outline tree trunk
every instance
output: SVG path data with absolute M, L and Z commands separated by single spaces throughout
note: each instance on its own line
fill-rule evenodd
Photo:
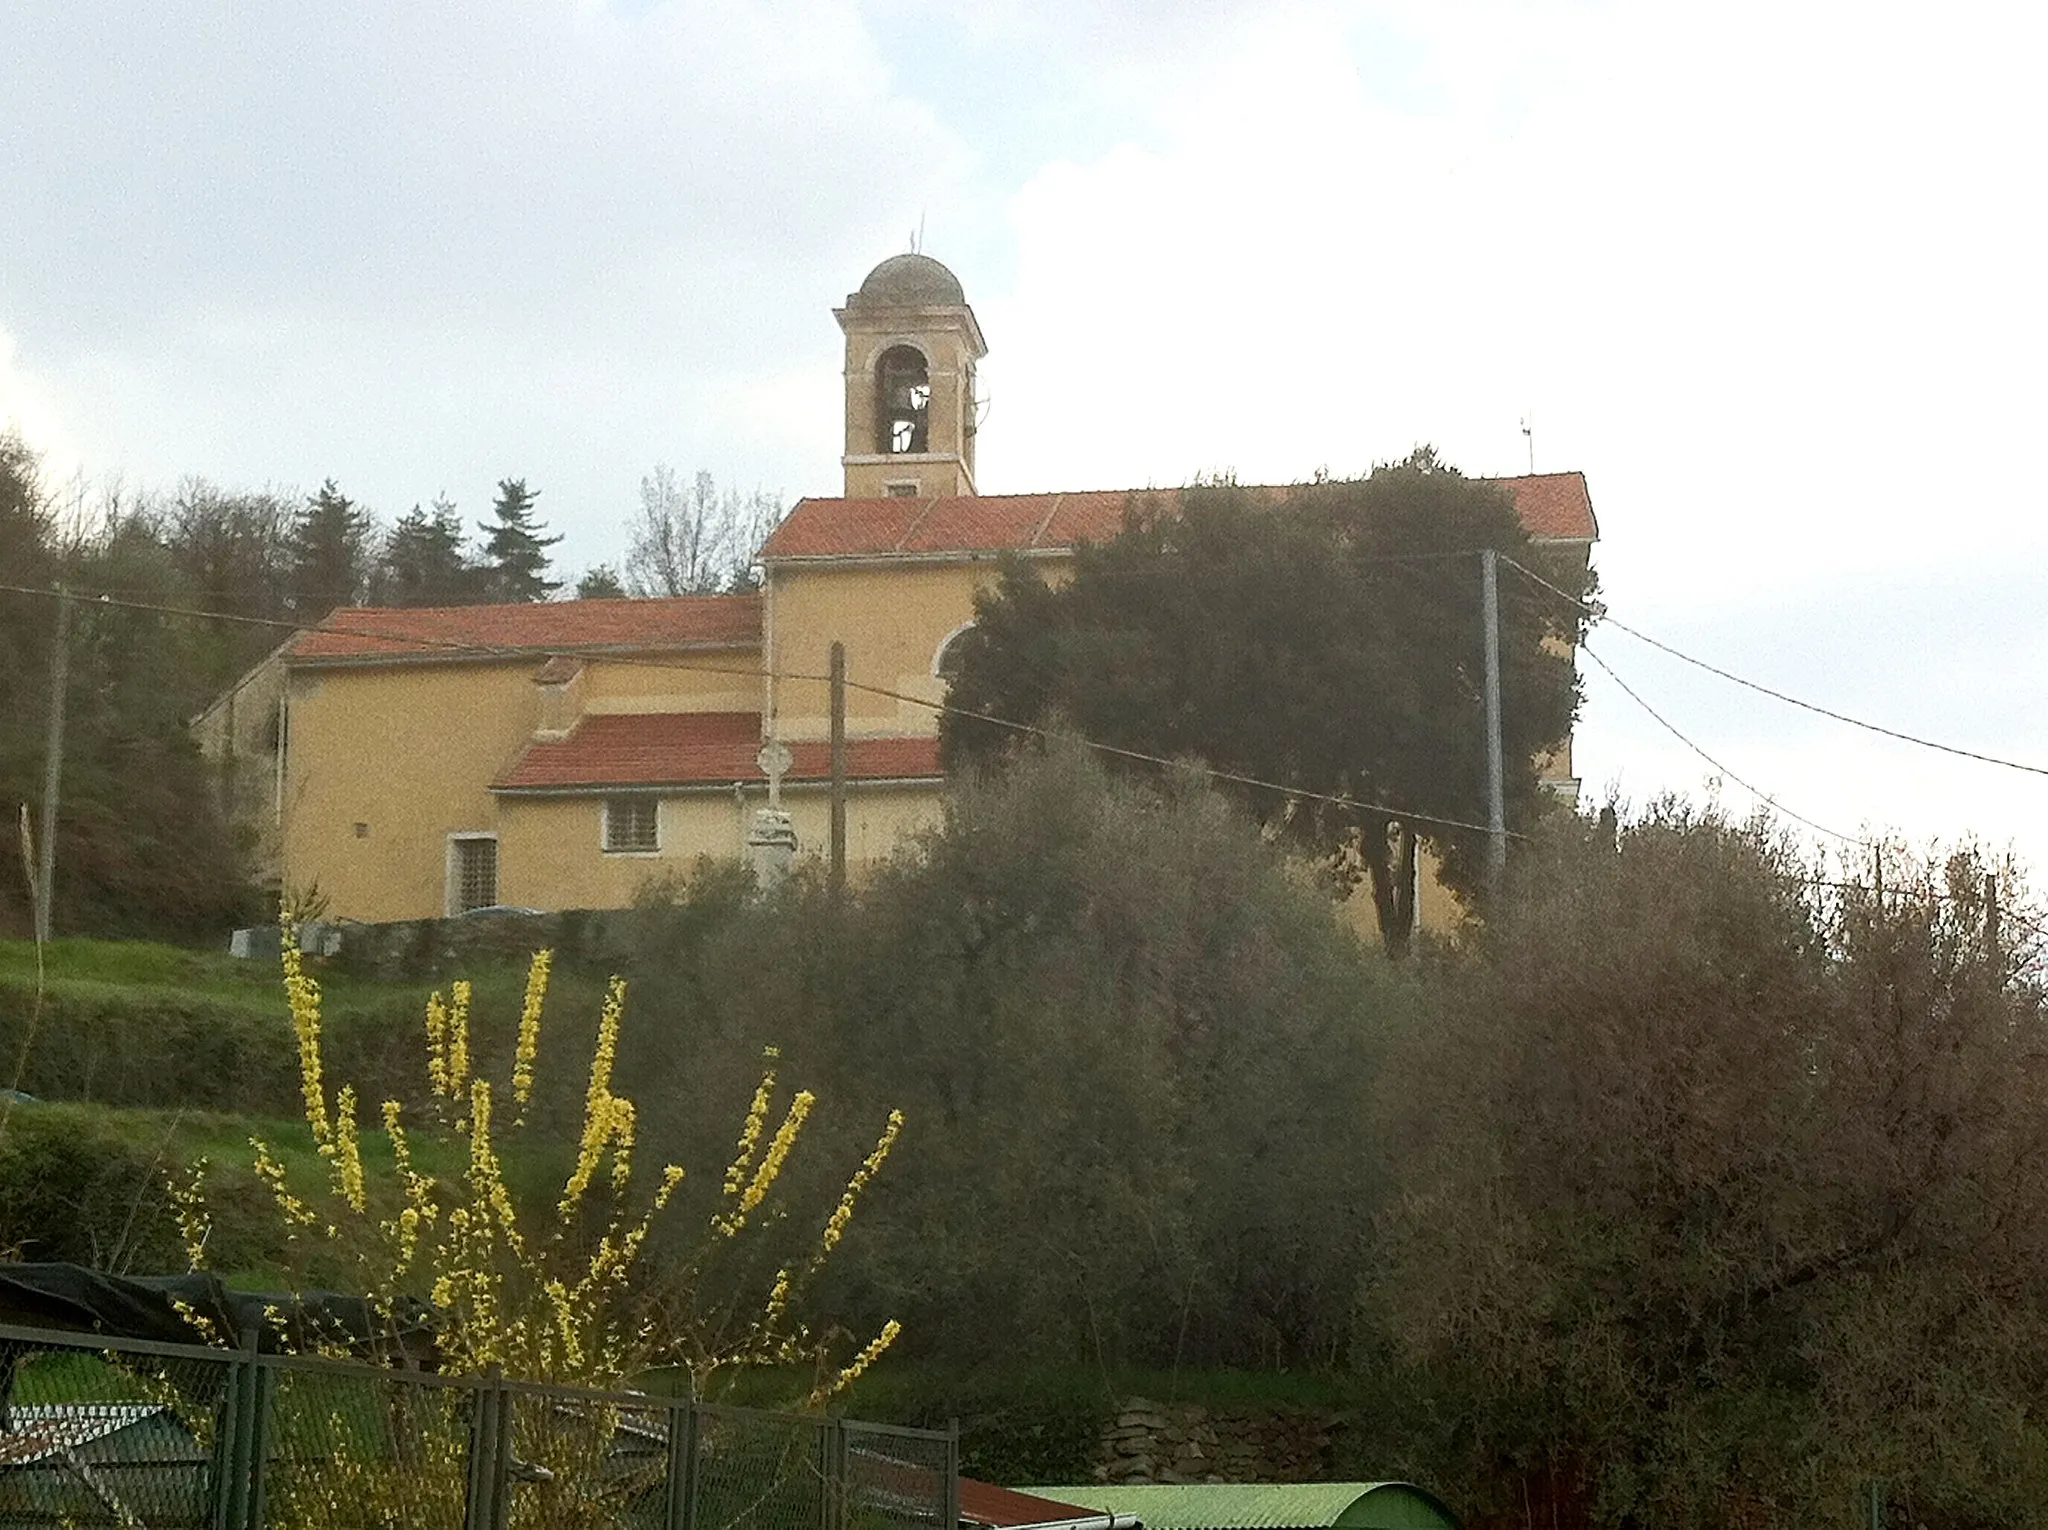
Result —
M 1417 840 L 1412 828 L 1396 820 L 1382 818 L 1367 822 L 1360 836 L 1360 848 L 1371 882 L 1378 928 L 1388 956 L 1398 959 L 1406 956 L 1411 948 L 1415 919 L 1415 900 Z

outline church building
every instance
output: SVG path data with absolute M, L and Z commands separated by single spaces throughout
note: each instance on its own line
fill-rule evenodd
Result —
M 830 833 L 832 647 L 845 652 L 843 803 L 846 856 L 853 877 L 939 817 L 938 708 L 946 693 L 947 645 L 972 622 L 975 593 L 994 581 L 998 557 L 1013 552 L 1055 571 L 1081 542 L 1107 540 L 1145 490 L 981 495 L 975 477 L 976 367 L 989 349 L 959 281 L 936 259 L 909 253 L 882 261 L 834 314 L 845 337 L 843 487 L 839 497 L 800 499 L 759 551 L 759 593 L 440 608 L 343 608 L 292 641 L 196 724 L 202 745 L 265 848 L 270 876 L 287 893 L 319 892 L 331 917 L 370 921 L 425 918 L 503 904 L 550 910 L 625 906 L 651 875 L 685 873 L 702 857 L 824 854 Z M 1502 480 L 1533 538 L 1588 554 L 1598 532 L 1583 475 L 1557 472 Z M 1427 886 L 1420 901 L 1425 924 L 1457 917 L 1447 894 Z M 1569 744 L 1547 766 L 1561 790 L 1572 790 Z

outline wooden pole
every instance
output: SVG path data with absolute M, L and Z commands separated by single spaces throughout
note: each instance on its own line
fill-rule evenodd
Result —
M 1497 552 L 1489 547 L 1481 552 L 1484 682 L 1488 824 L 1487 870 L 1492 888 L 1498 893 L 1505 867 L 1506 841 L 1500 679 Z
M 51 936 L 57 825 L 62 771 L 68 677 L 68 633 L 71 601 L 65 586 L 57 585 L 57 620 L 51 664 L 50 694 L 40 829 L 39 862 L 36 879 L 35 938 L 46 943 Z
M 830 719 L 829 868 L 831 885 L 835 891 L 844 889 L 846 875 L 847 746 L 846 741 L 846 658 L 844 644 L 835 640 L 830 648 Z

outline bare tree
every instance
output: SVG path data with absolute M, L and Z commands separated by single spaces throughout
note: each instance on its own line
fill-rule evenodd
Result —
M 672 596 L 751 588 L 755 553 L 782 513 L 779 498 L 759 490 L 744 495 L 735 489 L 720 490 L 712 474 L 699 471 L 685 488 L 672 468 L 660 464 L 641 481 L 639 508 L 630 524 L 624 579 L 626 590 L 635 596 Z

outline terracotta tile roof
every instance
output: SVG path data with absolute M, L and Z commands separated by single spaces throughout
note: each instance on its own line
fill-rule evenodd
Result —
M 766 782 L 755 760 L 762 741 L 760 715 L 750 712 L 598 714 L 584 717 L 564 740 L 531 744 L 491 787 L 498 792 L 641 787 L 677 787 Z M 848 773 L 855 780 L 937 779 L 940 775 L 937 739 L 928 737 L 849 738 Z M 818 741 L 790 744 L 795 763 L 785 780 L 814 783 L 830 778 L 829 744 Z
M 958 1479 L 958 1497 L 960 1518 L 963 1525 L 977 1525 L 999 1530 L 1099 1517 L 1096 1510 L 974 1480 L 963 1476 Z
M 1104 541 L 1120 528 L 1126 508 L 1149 497 L 1172 498 L 1181 491 L 1170 489 L 908 499 L 803 499 L 763 546 L 763 559 L 913 556 L 989 553 L 1006 550 L 1060 550 L 1082 541 Z M 1490 480 L 1508 489 L 1531 536 L 1538 540 L 1588 540 L 1597 538 L 1597 526 L 1583 473 L 1567 472 Z M 1249 491 L 1278 503 L 1291 491 L 1285 486 L 1261 486 Z
M 759 643 L 761 628 L 761 598 L 754 595 L 717 595 L 651 599 L 584 600 L 452 607 L 393 608 L 339 607 L 315 630 L 301 634 L 288 648 L 289 662 L 341 662 L 465 656 L 464 650 L 543 652 L 665 649 Z

